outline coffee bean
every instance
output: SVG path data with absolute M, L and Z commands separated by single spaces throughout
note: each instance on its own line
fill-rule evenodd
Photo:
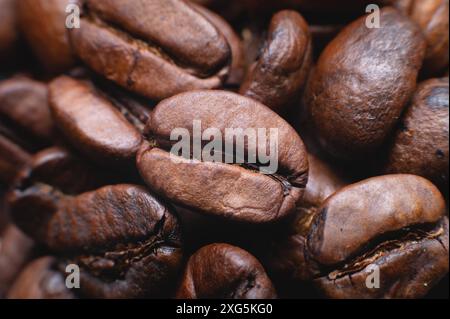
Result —
M 42 172 L 49 171 L 47 166 L 60 168 L 55 174 L 60 175 L 73 173 L 65 171 L 71 168 L 63 165 L 55 165 L 55 159 L 47 156 L 47 160 L 35 159 L 33 170 L 25 169 L 21 175 L 22 179 L 17 181 L 17 185 L 8 196 L 11 215 L 15 222 L 24 232 L 56 254 L 60 256 L 59 265 L 64 269 L 67 264 L 77 264 L 81 270 L 81 295 L 96 298 L 128 298 L 163 295 L 173 282 L 175 274 L 181 265 L 182 251 L 180 233 L 177 219 L 166 206 L 155 198 L 141 186 L 121 184 L 103 187 L 95 190 L 72 195 L 63 193 L 64 189 L 57 188 L 42 178 Z M 56 180 L 53 175 L 46 180 Z
M 64 277 L 56 268 L 57 261 L 52 257 L 47 256 L 36 260 L 30 263 L 19 276 L 10 290 L 7 297 L 10 299 L 72 299 L 75 297 L 71 291 L 66 287 Z
M 449 163 L 449 83 L 448 78 L 427 80 L 419 85 L 413 98 L 411 104 L 406 111 L 402 118 L 402 126 L 406 128 L 397 132 L 391 149 L 388 156 L 388 161 L 385 171 L 389 173 L 408 173 L 422 176 L 432 181 L 443 190 L 448 189 Z
M 34 243 L 31 239 L 21 232 L 18 228 L 13 225 L 9 225 L 5 230 L 0 233 L 0 269 L 2 270 L 0 273 L 0 298 L 4 298 L 4 297 L 20 271 L 31 258 L 33 254 Z
M 240 90 L 241 94 L 255 99 L 268 106 L 278 113 L 283 113 L 289 104 L 296 104 L 308 74 L 312 61 L 312 49 L 311 38 L 306 21 L 296 11 L 281 11 L 272 18 L 267 41 L 258 60 L 252 65 Z
M 427 180 L 413 175 L 387 175 L 369 179 L 342 189 L 327 199 L 319 209 L 320 213 L 316 217 L 307 236 L 306 258 L 318 288 L 326 295 L 333 298 L 422 298 L 448 271 L 448 220 L 445 214 L 445 202 L 437 188 Z M 366 284 L 369 275 L 368 266 L 372 266 L 379 270 L 380 278 L 378 290 Z
M 132 162 L 142 140 L 141 134 L 135 126 L 127 120 L 126 115 L 134 119 L 133 115 L 128 112 L 124 115 L 106 98 L 99 94 L 91 84 L 63 76 L 54 80 L 50 85 L 50 106 L 57 126 L 65 135 L 70 142 L 91 158 L 100 162 L 106 161 L 118 165 Z
M 137 165 L 141 175 L 149 187 L 154 191 L 180 205 L 189 207 L 197 211 L 224 217 L 228 219 L 252 223 L 267 223 L 280 219 L 294 210 L 296 202 L 301 198 L 307 179 L 308 168 L 306 152 L 300 138 L 288 124 L 268 108 L 257 102 L 239 95 L 222 91 L 198 91 L 181 94 L 161 102 L 154 110 L 147 125 L 148 142 L 143 144 L 138 154 Z M 170 137 L 173 129 L 182 128 L 192 133 L 194 120 L 200 120 L 203 128 L 217 128 L 225 139 L 225 128 L 278 128 L 278 171 L 268 176 L 243 165 L 232 165 L 221 162 L 210 162 L 176 156 L 177 162 L 173 161 L 174 154 L 169 152 L 171 145 Z M 245 130 L 237 134 L 236 141 L 245 137 Z M 266 151 L 271 149 L 267 146 Z M 266 140 L 268 146 L 270 141 Z
M 446 69 L 448 71 L 449 59 L 449 2 L 446 0 L 401 0 L 394 3 L 398 8 L 406 14 L 421 27 L 425 36 L 427 43 L 427 48 L 422 73 L 426 76 L 442 76 Z
M 270 299 L 276 297 L 276 293 L 270 280 L 266 274 L 263 267 L 256 258 L 244 250 L 237 247 L 226 244 L 212 244 L 202 248 L 190 257 L 184 274 L 177 292 L 177 298 L 186 299 L 220 298 L 235 299 Z
M 19 36 L 19 34 L 17 31 L 17 18 L 16 11 L 15 0 L 0 0 L 0 61 L 4 61 L 12 56 L 16 48 Z
M 53 121 L 51 117 L 47 99 L 48 97 L 48 88 L 46 84 L 31 79 L 23 76 L 17 76 L 0 82 L 0 116 L 5 122 L 10 124 L 16 132 L 19 131 L 31 141 L 42 145 L 49 144 L 53 138 Z
M 255 299 L 268 298 L 448 298 L 448 44 L 448 0 L 73 0 L 0 0 L 0 298 L 66 299 L 113 298 L 217 298 Z M 254 308 L 238 305 L 223 310 L 254 313 Z M 183 304 L 183 311 L 204 309 Z
M 322 53 L 306 90 L 305 102 L 323 148 L 334 156 L 350 160 L 362 158 L 375 151 L 384 143 L 393 129 L 415 88 L 417 75 L 423 60 L 425 48 L 425 41 L 420 31 L 412 22 L 392 8 L 383 8 L 380 14 L 381 28 L 366 28 L 366 17 L 360 18 L 341 31 Z
M 22 0 L 17 2 L 19 24 L 21 29 L 39 60 L 47 70 L 56 73 L 64 71 L 71 67 L 75 62 L 69 43 L 66 24 L 66 7 L 71 3 L 77 3 L 78 0 Z
M 231 59 L 231 51 L 227 40 L 207 18 L 184 1 L 178 0 L 160 0 L 124 2 L 119 0 L 98 1 L 94 0 L 87 0 L 81 28 L 70 30 L 71 40 L 75 51 L 82 60 L 98 73 L 130 90 L 155 100 L 159 100 L 181 92 L 196 89 L 218 88 L 222 85 L 229 72 Z M 109 51 L 108 55 L 100 57 L 98 49 Z

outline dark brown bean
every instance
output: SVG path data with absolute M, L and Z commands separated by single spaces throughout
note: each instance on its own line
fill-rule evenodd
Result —
M 69 44 L 66 26 L 66 8 L 69 3 L 78 3 L 78 0 L 21 0 L 17 1 L 19 25 L 21 30 L 27 38 L 29 44 L 40 61 L 47 71 L 56 72 L 62 72 L 74 65 L 75 61 Z
M 179 226 L 176 218 L 165 205 L 160 202 L 140 186 L 122 184 L 104 187 L 91 191 L 72 195 L 64 193 L 70 178 L 77 178 L 76 170 L 72 171 L 70 165 L 64 165 L 66 158 L 59 159 L 42 153 L 36 156 L 31 170 L 26 167 L 8 197 L 11 214 L 14 221 L 24 232 L 59 256 L 58 264 L 63 270 L 67 264 L 77 264 L 80 268 L 80 295 L 97 298 L 133 298 L 165 295 L 174 283 L 174 278 L 181 265 L 182 252 Z M 44 175 L 52 168 L 56 168 L 53 176 Z
M 10 79 L 6 80 L 0 82 L 0 117 L 5 119 L 9 123 L 16 129 L 27 134 L 27 136 L 42 143 L 49 143 L 53 138 L 53 123 L 48 104 L 48 88 L 46 84 L 31 79 L 23 76 L 17 76 Z
M 4 297 L 17 276 L 27 262 L 31 259 L 34 246 L 33 241 L 19 230 L 18 228 L 13 225 L 9 225 L 4 231 L 0 233 L 0 298 Z
M 395 4 L 398 8 L 406 14 L 421 27 L 425 36 L 427 43 L 427 49 L 423 69 L 424 76 L 442 76 L 448 68 L 449 62 L 449 4 L 448 0 L 398 0 Z
M 307 179 L 308 168 L 306 151 L 300 138 L 286 122 L 266 107 L 251 99 L 232 93 L 221 91 L 197 91 L 181 94 L 165 100 L 157 105 L 147 125 L 147 131 L 150 138 L 150 143 L 144 143 L 138 154 L 137 165 L 141 175 L 149 187 L 156 192 L 180 205 L 189 207 L 196 211 L 251 223 L 266 223 L 273 222 L 292 212 L 297 201 L 301 198 Z M 217 128 L 225 139 L 225 128 L 243 129 L 237 136 L 236 141 L 245 137 L 245 128 L 278 128 L 278 171 L 271 176 L 237 165 L 215 162 L 203 162 L 198 159 L 188 159 L 167 152 L 171 145 L 170 136 L 174 128 L 185 128 L 193 135 L 193 123 L 196 119 L 201 121 L 202 132 L 208 128 Z M 174 155 L 179 161 L 172 161 Z M 267 138 L 267 145 L 271 142 Z
M 19 36 L 19 32 L 17 32 L 17 17 L 16 13 L 15 0 L 0 0 L 0 61 L 6 60 L 6 58 L 10 58 L 15 50 Z M 3 69 L 3 64 L 0 68 Z
M 1 125 L 0 126 L 0 185 L 3 186 L 9 185 L 20 170 L 31 158 L 31 154 L 18 145 L 13 142 L 8 138 L 3 135 L 3 129 Z
M 299 99 L 301 91 L 305 82 L 312 63 L 312 48 L 311 37 L 308 29 L 308 25 L 301 15 L 294 11 L 281 11 L 273 17 L 270 25 L 268 38 L 259 58 L 251 67 L 240 89 L 240 93 L 259 101 L 268 106 L 277 113 L 283 113 L 290 104 L 296 104 L 296 100 Z
M 414 90 L 418 73 L 422 63 L 425 51 L 425 41 L 418 27 L 396 10 L 391 8 L 383 8 L 380 13 L 381 28 L 366 28 L 366 17 L 362 17 L 345 28 L 326 48 L 320 58 L 306 90 L 305 102 L 307 106 L 319 140 L 326 151 L 338 157 L 352 160 L 361 158 L 376 150 L 384 143 L 394 127 Z
M 30 263 L 19 276 L 12 287 L 8 294 L 8 299 L 73 299 L 74 297 L 73 293 L 66 287 L 64 277 L 56 268 L 57 261 L 52 257 L 43 257 Z
M 426 179 L 412 175 L 387 175 L 372 178 L 344 188 L 327 199 L 319 209 L 320 213 L 315 218 L 307 238 L 306 260 L 314 270 L 315 283 L 329 298 L 421 298 L 448 272 L 448 221 L 445 215 L 445 202 L 438 189 Z M 367 285 L 366 280 L 370 273 L 367 267 L 372 265 L 380 269 L 380 285 L 377 290 Z
M 421 83 L 418 87 L 410 105 L 403 116 L 394 140 L 392 148 L 389 152 L 387 166 L 384 170 L 389 173 L 406 173 L 418 175 L 427 178 L 439 186 L 443 190 L 448 189 L 449 181 L 449 81 L 447 77 L 442 79 L 432 79 Z
M 141 143 L 142 139 L 141 135 L 137 128 L 129 122 L 125 116 L 105 97 L 95 90 L 93 86 L 85 82 L 64 76 L 61 76 L 50 83 L 49 96 L 51 109 L 57 126 L 64 134 L 70 142 L 92 159 L 101 162 L 106 161 L 111 164 L 119 165 L 132 162 Z
M 177 298 L 184 299 L 224 298 L 231 299 L 269 299 L 277 297 L 271 281 L 266 274 L 263 267 L 256 258 L 244 250 L 227 244 L 213 244 L 202 248 L 193 255 L 189 260 L 184 274 L 177 292 Z
M 70 34 L 74 49 L 79 57 L 98 73 L 128 89 L 152 99 L 159 100 L 184 91 L 220 87 L 228 74 L 231 60 L 231 51 L 226 39 L 214 25 L 198 11 L 192 8 L 187 2 L 179 0 L 138 0 L 131 2 L 119 0 L 110 0 L 104 1 L 86 0 L 87 8 L 80 28 L 71 30 Z M 108 51 L 108 55 L 100 55 L 100 51 Z M 150 15 L 154 19 L 147 19 Z

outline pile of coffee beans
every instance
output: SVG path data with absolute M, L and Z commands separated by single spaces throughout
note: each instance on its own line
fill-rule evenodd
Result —
M 248 299 L 305 298 L 448 298 L 449 246 L 449 0 L 0 0 L 0 298 L 24 299 L 89 298 L 175 298 L 184 299 L 225 298 Z

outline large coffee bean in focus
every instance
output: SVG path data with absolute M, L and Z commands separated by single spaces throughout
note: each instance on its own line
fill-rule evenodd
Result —
M 449 256 L 448 221 L 446 214 L 445 202 L 439 190 L 430 182 L 424 178 L 412 175 L 387 175 L 368 179 L 346 187 L 327 199 L 320 208 L 308 234 L 305 254 L 307 263 L 312 270 L 315 285 L 329 298 L 421 298 L 448 273 L 449 265 L 448 260 Z M 373 283 L 377 285 L 379 289 L 374 289 Z
M 148 141 L 142 145 L 137 157 L 137 165 L 140 173 L 149 188 L 179 205 L 188 207 L 196 211 L 214 215 L 237 221 L 258 224 L 274 222 L 293 212 L 296 202 L 301 198 L 307 181 L 308 171 L 307 155 L 303 142 L 291 126 L 275 113 L 263 105 L 251 99 L 233 93 L 222 91 L 197 91 L 180 94 L 165 100 L 157 105 L 147 125 L 147 133 Z M 193 138 L 195 121 L 201 122 L 202 135 L 213 129 L 221 136 L 213 138 L 222 142 L 222 147 L 227 144 L 233 147 L 232 160 L 227 164 L 220 155 L 219 161 L 203 160 L 199 158 L 187 158 L 174 153 L 171 148 L 175 142 L 171 137 L 174 129 L 181 129 Z M 270 152 L 274 161 L 277 165 L 277 171 L 266 174 L 245 162 L 239 163 L 233 158 L 237 156 L 237 147 L 256 152 L 264 147 L 266 152 Z M 265 133 L 266 140 L 261 139 L 254 143 L 249 143 L 247 129 L 266 129 Z M 271 128 L 276 130 L 278 136 L 273 135 L 276 140 L 277 153 L 270 148 L 271 139 L 267 138 Z M 233 137 L 227 136 L 231 128 Z M 214 152 L 227 152 L 222 149 Z
M 383 8 L 380 13 L 381 28 L 366 28 L 366 17 L 362 17 L 345 28 L 326 48 L 321 55 L 306 90 L 305 103 L 319 139 L 324 149 L 336 157 L 351 160 L 362 158 L 375 151 L 383 144 L 391 133 L 415 88 L 418 73 L 423 61 L 426 44 L 420 29 L 406 17 L 393 8 Z

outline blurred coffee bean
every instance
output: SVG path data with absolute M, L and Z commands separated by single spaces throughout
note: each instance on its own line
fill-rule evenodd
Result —
M 17 21 L 16 8 L 15 6 L 16 0 L 0 0 L 0 62 L 5 62 L 7 58 L 12 58 L 14 52 L 16 48 L 19 37 L 19 33 L 17 29 Z M 0 70 L 1 72 L 5 65 L 0 65 Z
M 307 181 L 308 171 L 307 155 L 302 141 L 290 125 L 265 106 L 253 100 L 233 93 L 222 91 L 197 91 L 177 95 L 158 104 L 152 114 L 146 128 L 148 141 L 142 145 L 137 157 L 137 166 L 142 177 L 150 189 L 179 205 L 187 207 L 199 212 L 221 216 L 227 219 L 256 224 L 272 223 L 293 212 L 296 202 L 301 198 Z M 199 158 L 189 159 L 170 152 L 171 147 L 175 142 L 170 139 L 174 128 L 180 128 L 189 133 L 189 137 L 193 136 L 194 121 L 201 121 L 201 134 L 209 128 L 215 128 L 220 134 L 221 145 L 227 145 L 225 128 L 237 129 L 234 139 L 228 144 L 233 144 L 233 149 L 242 146 L 244 152 L 248 152 L 250 143 L 238 146 L 239 141 L 244 141 L 246 133 L 245 129 L 277 129 L 277 172 L 265 175 L 252 165 L 240 164 L 234 158 L 230 164 L 225 163 L 223 150 L 214 149 L 221 158 L 221 162 L 203 161 Z M 265 150 L 272 152 L 269 145 L 270 140 L 266 139 Z M 262 148 L 262 140 L 260 145 L 254 145 L 256 155 L 258 150 Z
M 56 260 L 52 257 L 43 257 L 30 263 L 21 273 L 11 288 L 8 294 L 8 299 L 74 299 L 74 294 L 66 286 L 64 277 L 56 268 Z
M 311 271 L 316 285 L 328 298 L 421 298 L 447 274 L 449 269 L 448 258 L 448 222 L 444 200 L 438 189 L 426 179 L 412 175 L 387 175 L 372 178 L 344 188 L 328 198 L 320 208 L 308 233 L 305 254 L 306 263 Z M 378 273 L 378 277 L 369 278 L 374 272 Z M 374 289 L 371 283 L 380 288 Z
M 33 142 L 48 145 L 53 138 L 53 123 L 48 104 L 48 89 L 46 84 L 31 79 L 24 76 L 17 76 L 0 82 L 0 117 L 17 131 L 22 133 Z
M 449 79 L 447 78 L 427 80 L 419 85 L 410 105 L 403 116 L 393 142 L 393 146 L 389 152 L 387 165 L 385 171 L 389 173 L 407 173 L 422 176 L 430 180 L 443 190 L 448 192 L 449 182 Z
M 106 162 L 113 165 L 133 165 L 136 153 L 142 141 L 142 137 L 139 128 L 143 129 L 144 123 L 142 123 L 139 116 L 135 116 L 132 111 L 126 109 L 124 105 L 113 104 L 106 96 L 102 94 L 91 84 L 65 76 L 61 76 L 50 83 L 50 105 L 55 123 L 72 145 L 97 162 Z
M 28 78 L 23 76 L 16 76 L 0 82 L 0 182 L 6 186 L 12 181 L 18 171 L 29 160 L 32 153 L 52 143 L 54 138 L 53 125 L 49 109 L 47 98 L 47 86 L 43 83 Z
M 366 17 L 362 17 L 345 28 L 324 50 L 310 79 L 306 91 L 305 102 L 320 142 L 325 150 L 336 157 L 352 160 L 363 158 L 378 149 L 386 140 L 392 131 L 415 88 L 417 76 L 422 63 L 425 51 L 425 41 L 418 27 L 396 10 L 391 8 L 383 8 L 380 13 L 381 28 L 366 28 Z
M 181 299 L 200 299 L 211 298 L 242 299 L 271 299 L 276 297 L 276 293 L 270 280 L 265 272 L 263 267 L 256 258 L 244 250 L 237 247 L 226 244 L 213 244 L 202 248 L 190 257 L 176 296 Z
M 18 145 L 11 141 L 8 137 L 4 136 L 4 129 L 0 124 L 0 188 L 7 188 L 10 182 L 12 182 L 15 177 L 19 171 L 31 158 L 31 154 Z
M 25 265 L 32 257 L 34 245 L 32 240 L 20 231 L 18 228 L 11 224 L 4 231 L 0 232 L 0 298 L 3 298 L 16 277 Z
M 69 4 L 73 3 L 78 4 L 79 0 L 17 0 L 18 18 L 21 30 L 24 34 L 30 46 L 45 70 L 55 73 L 62 72 L 67 70 L 74 65 L 75 61 L 69 44 L 66 23 L 66 9 Z
M 257 100 L 266 105 L 279 114 L 283 114 L 289 104 L 298 104 L 301 91 L 306 81 L 312 61 L 312 47 L 311 38 L 307 24 L 300 14 L 294 11 L 281 11 L 274 16 L 271 22 L 269 29 L 268 38 L 259 58 L 251 67 L 240 89 L 241 94 Z
M 423 70 L 424 76 L 442 76 L 448 68 L 449 64 L 449 0 L 398 0 L 395 4 L 401 11 L 410 16 L 412 20 L 416 22 L 421 28 L 425 36 L 427 43 L 427 47 Z
M 231 55 L 230 45 L 220 31 L 203 15 L 186 2 L 179 0 L 138 0 L 131 2 L 124 2 L 120 0 L 87 0 L 84 14 L 81 23 L 81 28 L 71 30 L 70 35 L 75 52 L 86 64 L 100 74 L 128 89 L 152 99 L 160 100 L 178 93 L 195 89 L 218 88 L 222 85 L 230 71 Z M 101 54 L 108 51 L 107 55 Z

